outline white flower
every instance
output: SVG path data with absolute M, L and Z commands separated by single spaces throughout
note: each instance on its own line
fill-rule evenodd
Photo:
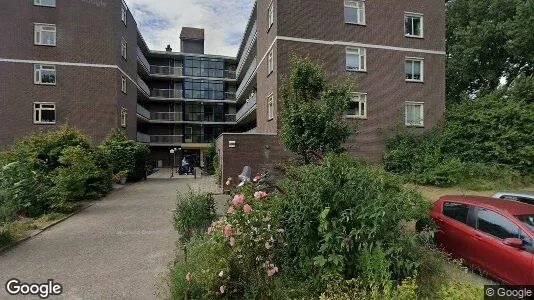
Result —
M 225 273 L 221 270 L 218 275 L 220 275 L 218 276 L 222 278 L 224 274 Z

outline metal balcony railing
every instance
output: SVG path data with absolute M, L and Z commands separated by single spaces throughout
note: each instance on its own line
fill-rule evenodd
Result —
M 137 83 L 140 89 L 148 96 L 150 95 L 150 90 L 148 85 L 139 77 L 137 79 Z
M 248 85 L 251 78 L 257 66 L 257 57 L 254 57 L 242 81 L 237 90 L 236 94 L 236 98 L 239 99 L 245 90 Z
M 151 120 L 154 121 L 177 122 L 182 122 L 183 120 L 183 116 L 182 112 L 152 112 L 151 115 Z
M 137 57 L 138 59 L 146 70 L 148 72 L 150 72 L 150 65 L 148 61 L 144 55 L 142 51 L 138 46 L 137 49 Z
M 146 134 L 138 132 L 137 133 L 137 141 L 142 143 L 146 143 L 146 144 L 150 143 L 150 136 Z
M 150 119 L 151 116 L 149 111 L 145 108 L 139 104 L 137 104 L 137 114 L 147 119 Z
M 240 109 L 237 113 L 236 116 L 237 122 L 240 122 L 242 118 L 246 116 L 252 108 L 256 106 L 257 101 L 257 97 L 256 93 L 252 93 L 245 103 Z
M 252 49 L 252 45 L 253 45 L 257 38 L 257 26 L 256 22 L 255 22 L 248 36 L 246 45 L 245 46 L 244 50 L 237 67 L 236 72 L 237 76 L 239 77 L 246 61 Z

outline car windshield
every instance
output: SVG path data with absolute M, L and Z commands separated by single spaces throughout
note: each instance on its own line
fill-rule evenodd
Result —
M 527 215 L 520 215 L 516 216 L 517 218 L 525 224 L 533 231 L 534 231 L 534 214 L 531 214 Z

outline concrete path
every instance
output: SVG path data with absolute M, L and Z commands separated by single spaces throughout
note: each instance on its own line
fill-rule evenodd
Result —
M 45 283 L 49 278 L 62 285 L 64 292 L 60 297 L 51 297 L 48 299 L 145 299 L 168 298 L 167 276 L 175 256 L 176 244 L 178 237 L 172 226 L 172 217 L 175 207 L 177 191 L 186 192 L 189 186 L 195 190 L 218 192 L 210 176 L 199 179 L 184 176 L 170 180 L 169 170 L 162 170 L 147 180 L 115 191 L 102 200 L 94 203 L 91 207 L 0 255 L 0 299 L 25 299 L 7 295 L 5 283 L 13 277 L 27 283 Z

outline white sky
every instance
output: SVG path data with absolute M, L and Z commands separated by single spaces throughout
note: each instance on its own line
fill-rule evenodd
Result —
M 180 50 L 179 35 L 182 27 L 199 27 L 205 29 L 205 53 L 210 54 L 236 56 L 245 28 L 255 0 L 125 0 L 134 17 L 145 40 L 152 50 L 164 50 L 169 43 L 175 52 Z

